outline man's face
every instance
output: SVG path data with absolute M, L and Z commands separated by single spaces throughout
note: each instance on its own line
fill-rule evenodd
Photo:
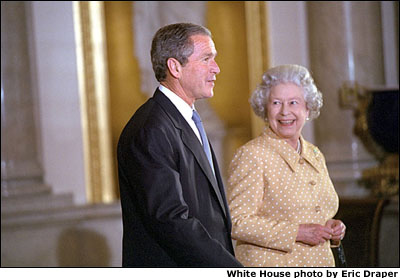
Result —
M 194 50 L 191 56 L 189 56 L 187 64 L 183 67 L 182 76 L 180 80 L 181 85 L 188 97 L 194 100 L 213 97 L 213 89 L 215 84 L 216 76 L 220 71 L 220 70 L 215 60 L 216 55 L 216 51 L 214 43 L 210 37 L 205 35 L 196 35 L 191 37 L 194 44 Z

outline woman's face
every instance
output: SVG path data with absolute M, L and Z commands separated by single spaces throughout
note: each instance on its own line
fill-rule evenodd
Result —
M 306 106 L 306 103 L 304 97 L 303 89 L 292 83 L 282 83 L 284 84 L 279 84 L 271 88 L 269 98 L 267 104 L 267 115 L 269 124 L 271 128 L 278 136 L 287 140 L 291 145 L 296 146 L 307 117 L 308 117 L 309 111 Z

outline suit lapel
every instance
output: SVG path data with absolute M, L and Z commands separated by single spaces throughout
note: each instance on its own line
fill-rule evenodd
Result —
M 198 140 L 194 135 L 189 137 L 187 133 L 182 129 L 182 140 L 186 146 L 190 149 L 203 171 L 206 175 L 212 186 L 217 196 L 218 200 L 226 217 L 226 212 L 224 202 L 222 197 L 220 188 L 218 186 L 217 180 L 213 173 L 208 160 L 202 146 Z M 213 155 L 214 169 L 217 169 L 216 164 L 216 159 Z M 215 170 L 215 175 L 219 175 L 219 171 Z M 193 137 L 195 137 L 194 139 L 193 141 Z
M 177 109 L 164 94 L 157 89 L 154 95 L 154 100 L 161 105 L 166 113 L 167 113 L 174 124 L 175 127 L 180 130 L 181 138 L 186 147 L 191 151 L 201 168 L 204 173 L 210 182 L 214 191 L 215 192 L 221 207 L 226 217 L 227 216 L 225 206 L 224 200 L 221 194 L 216 177 L 214 175 L 202 146 L 193 131 L 189 125 Z M 213 158 L 215 173 L 219 178 L 219 171 L 217 171 L 218 167 L 216 167 L 216 159 L 213 154 Z

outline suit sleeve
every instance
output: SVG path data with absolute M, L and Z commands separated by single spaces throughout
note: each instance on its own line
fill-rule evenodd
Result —
M 291 252 L 293 249 L 298 230 L 298 225 L 284 219 L 274 218 L 263 215 L 258 212 L 261 206 L 267 186 L 264 180 L 264 176 L 263 167 L 260 162 L 260 158 L 255 155 L 257 151 L 243 145 L 235 154 L 229 168 L 228 190 L 228 201 L 230 209 L 232 221 L 232 238 L 248 243 L 285 252 Z
M 242 266 L 231 253 L 227 250 L 216 240 L 212 238 L 199 220 L 191 216 L 188 206 L 183 198 L 182 185 L 180 181 L 179 164 L 179 155 L 174 142 L 175 137 L 161 128 L 145 128 L 140 131 L 138 136 L 132 141 L 130 146 L 131 166 L 135 171 L 132 184 L 135 188 L 135 192 L 143 202 L 140 206 L 144 223 L 147 223 L 146 228 L 164 250 L 181 266 L 233 267 Z

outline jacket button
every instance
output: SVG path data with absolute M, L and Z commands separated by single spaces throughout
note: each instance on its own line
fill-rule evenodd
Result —
M 299 161 L 300 164 L 304 164 L 304 159 L 302 157 Z
M 308 183 L 313 186 L 316 185 L 316 182 L 313 180 Z
M 320 206 L 316 206 L 315 209 L 315 210 L 318 214 L 321 210 L 321 207 Z

